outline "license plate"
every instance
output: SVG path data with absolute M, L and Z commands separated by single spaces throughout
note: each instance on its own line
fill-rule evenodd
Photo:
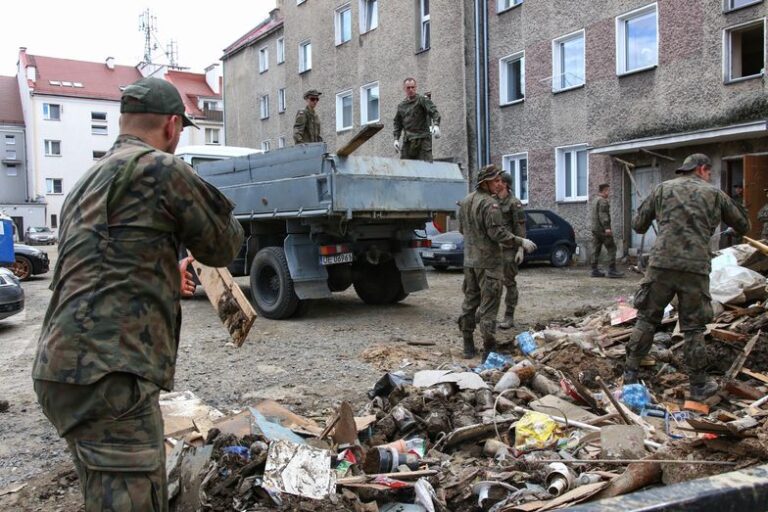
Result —
M 349 252 L 350 253 L 343 253 L 334 255 L 326 256 L 321 256 L 321 264 L 325 266 L 330 265 L 346 263 L 350 263 L 353 262 L 353 253 Z
M 422 251 L 421 254 L 422 257 L 428 258 L 432 258 L 434 257 L 434 253 L 431 251 Z

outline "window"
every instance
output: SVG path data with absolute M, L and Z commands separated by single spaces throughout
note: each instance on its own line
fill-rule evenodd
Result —
M 43 103 L 43 113 L 44 119 L 49 120 L 60 120 L 61 114 L 61 105 L 48 103 Z
M 57 229 L 58 227 L 58 218 L 57 214 L 51 214 L 50 217 L 50 227 L 53 229 Z
M 530 230 L 533 229 L 554 229 L 557 227 L 552 220 L 543 212 L 530 211 L 526 213 L 526 229 Z
M 262 151 L 266 152 L 270 151 L 270 141 L 268 140 L 261 142 L 261 147 Z
M 286 140 L 285 136 L 279 136 L 278 139 L 277 147 L 280 148 L 284 148 L 286 144 Z
M 502 12 L 506 10 L 510 9 L 515 6 L 522 4 L 523 0 L 497 0 L 497 12 Z
M 588 170 L 587 149 L 587 145 L 579 145 L 575 146 L 556 148 L 556 197 L 558 201 L 579 201 L 588 199 Z
M 216 128 L 205 128 L 205 139 L 207 145 L 220 145 L 220 129 Z
M 505 171 L 510 173 L 512 180 L 512 191 L 519 200 L 524 203 L 528 203 L 528 182 L 527 159 L 527 153 L 518 153 L 520 154 L 506 155 L 502 158 L 502 166 Z
M 656 3 L 615 18 L 616 20 L 617 75 L 624 74 L 651 68 L 658 64 L 658 20 Z
M 6 168 L 6 175 L 9 177 L 14 177 L 18 175 L 18 172 L 16 164 L 5 164 Z
M 91 127 L 91 133 L 94 135 L 108 135 L 108 129 L 106 125 L 98 124 L 92 124 Z
M 311 69 L 312 65 L 312 49 L 310 41 L 306 41 L 299 44 L 299 72 L 302 73 L 307 71 Z
M 45 156 L 61 156 L 61 142 L 57 140 L 45 140 L 44 143 L 45 152 Z
M 91 133 L 95 135 L 108 135 L 107 118 L 107 112 L 91 112 Z
M 726 0 L 725 5 L 725 10 L 728 11 L 737 9 L 762 2 L 762 0 Z
M 278 89 L 278 112 L 283 114 L 286 110 L 286 90 L 285 88 L 282 88 Z
M 366 124 L 378 121 L 379 119 L 379 87 L 378 83 L 373 83 L 362 87 L 360 100 L 361 104 L 361 124 Z
M 8 145 L 15 145 L 16 143 L 16 139 L 14 135 L 5 135 L 5 143 Z
M 219 103 L 218 101 L 210 100 L 204 100 L 203 103 L 203 109 L 205 110 L 218 111 L 219 109 Z
M 269 62 L 268 47 L 264 47 L 259 50 L 259 72 L 262 73 L 267 71 L 269 67 Z
M 742 25 L 726 30 L 724 34 L 724 70 L 725 74 L 724 78 L 726 82 L 743 79 L 763 76 L 765 67 L 765 21 L 761 20 Z
M 269 95 L 265 95 L 260 97 L 260 119 L 267 119 L 269 116 Z
M 419 47 L 420 50 L 426 50 L 430 48 L 430 11 L 429 0 L 419 0 L 419 14 L 420 18 L 419 29 L 420 40 Z
M 93 150 L 92 153 L 93 160 L 98 160 L 102 158 L 106 155 L 106 151 L 99 151 Z
M 505 105 L 515 103 L 524 100 L 525 94 L 525 80 L 524 57 L 524 52 L 520 52 L 509 56 L 500 60 L 500 101 L 501 105 Z
M 279 37 L 276 42 L 276 56 L 277 64 L 281 64 L 285 62 L 285 46 L 284 37 Z
M 16 160 L 17 158 L 17 153 L 15 149 L 7 149 L 6 152 L 6 159 L 9 160 Z
M 552 52 L 553 56 L 553 91 L 561 91 L 584 85 L 585 81 L 585 47 L 584 30 L 554 40 Z
M 297 0 L 297 5 L 299 5 L 303 4 L 306 0 Z
M 378 0 L 360 0 L 360 34 L 365 33 L 378 27 Z
M 62 194 L 62 179 L 58 178 L 46 178 L 46 194 Z
M 351 129 L 353 125 L 352 116 L 352 91 L 350 90 L 336 94 L 336 130 L 341 131 Z
M 351 8 L 349 4 L 347 4 L 335 10 L 335 44 L 338 45 L 342 44 L 351 40 Z
M 91 112 L 91 120 L 95 122 L 106 122 L 107 120 L 107 113 L 105 112 Z

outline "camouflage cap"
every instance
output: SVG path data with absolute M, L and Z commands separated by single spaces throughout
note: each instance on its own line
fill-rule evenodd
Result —
M 199 127 L 187 117 L 182 99 L 178 91 L 174 85 L 162 79 L 146 77 L 126 87 L 122 93 L 120 113 L 147 113 L 177 115 L 181 116 L 183 126 Z
M 501 170 L 494 164 L 491 164 L 484 167 L 479 171 L 478 175 L 476 188 L 480 186 L 480 184 L 486 181 L 493 180 L 501 174 Z
M 323 94 L 322 93 L 315 89 L 310 89 L 304 93 L 303 98 L 306 99 L 310 97 L 318 97 Z
M 691 171 L 702 165 L 711 166 L 711 161 L 709 157 L 705 154 L 695 153 L 697 154 L 692 154 L 686 157 L 682 166 L 676 169 L 676 172 L 686 172 Z

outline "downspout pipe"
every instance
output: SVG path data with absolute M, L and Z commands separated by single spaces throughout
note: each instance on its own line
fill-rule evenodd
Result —
M 490 164 L 490 125 L 489 102 L 489 55 L 488 44 L 489 40 L 488 35 L 488 0 L 481 0 L 482 8 L 483 44 L 482 43 L 483 53 L 483 68 L 484 72 L 483 89 L 484 111 L 483 116 L 485 121 L 484 130 L 484 165 Z
M 484 125 L 481 119 L 481 101 L 482 97 L 481 92 L 481 77 L 480 42 L 481 38 L 480 17 L 480 11 L 483 0 L 475 0 L 474 5 L 475 58 L 475 128 L 476 150 L 476 162 L 478 171 L 483 165 L 483 149 L 484 143 L 482 139 L 482 128 Z

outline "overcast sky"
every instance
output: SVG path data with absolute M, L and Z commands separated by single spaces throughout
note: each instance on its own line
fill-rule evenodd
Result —
M 33 2 L 3 1 L 3 25 L 0 29 L 0 75 L 12 76 L 16 74 L 19 47 L 25 46 L 29 54 L 79 60 L 101 62 L 111 55 L 119 65 L 135 65 L 141 61 L 144 51 L 144 35 L 139 30 L 139 17 L 148 7 L 156 19 L 156 35 L 161 51 L 172 40 L 176 40 L 178 51 L 178 63 L 200 73 L 210 64 L 218 61 L 222 54 L 222 50 L 266 18 L 275 4 L 275 0 L 252 0 L 248 1 L 220 0 L 208 3 L 168 0 L 150 2 L 146 0 L 37 0 Z M 165 63 L 162 52 L 157 50 L 153 59 Z

